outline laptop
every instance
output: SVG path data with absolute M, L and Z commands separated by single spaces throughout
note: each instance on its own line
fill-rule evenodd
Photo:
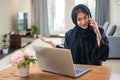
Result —
M 72 77 L 77 77 L 84 74 L 85 73 L 91 70 L 90 68 L 83 67 L 74 65 L 73 62 L 70 49 L 53 48 L 45 47 L 41 47 L 35 46 L 33 47 L 36 52 L 37 62 L 38 60 L 38 66 L 39 66 L 41 70 L 45 71 L 59 74 Z

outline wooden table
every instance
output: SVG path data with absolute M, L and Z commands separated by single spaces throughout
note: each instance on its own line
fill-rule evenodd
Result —
M 0 71 L 0 80 L 109 80 L 111 71 L 111 67 L 103 66 L 98 66 L 86 65 L 82 65 L 80 66 L 88 67 L 92 69 L 91 71 L 77 78 L 73 78 L 60 75 L 47 72 L 45 72 L 41 71 L 39 67 L 35 66 L 30 65 L 32 66 L 30 66 L 29 76 L 25 78 L 21 78 L 16 75 L 16 69 L 15 67 L 11 67 L 4 70 Z

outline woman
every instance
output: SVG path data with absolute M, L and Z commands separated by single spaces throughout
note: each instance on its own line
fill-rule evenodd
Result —
M 73 61 L 76 64 L 84 64 L 97 65 L 101 65 L 103 60 L 104 61 L 107 60 L 109 53 L 109 43 L 107 38 L 105 34 L 103 29 L 97 26 L 96 22 L 93 20 L 89 9 L 88 8 L 88 7 L 82 4 L 78 4 L 80 5 L 75 6 L 72 11 L 71 18 L 72 16 L 72 20 L 75 25 L 75 27 L 67 32 L 66 31 L 65 37 L 64 48 L 69 49 L 71 50 Z M 45 42 L 49 43 L 51 46 L 56 47 L 61 47 L 55 44 L 51 41 L 48 39 L 44 37 L 40 36 L 41 37 L 39 38 Z

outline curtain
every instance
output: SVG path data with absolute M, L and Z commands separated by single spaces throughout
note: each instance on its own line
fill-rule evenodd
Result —
M 109 0 L 96 0 L 96 4 L 95 15 L 95 21 L 97 22 L 98 26 L 103 26 L 105 22 L 109 22 L 110 21 L 109 10 L 109 3 L 110 5 Z
M 48 20 L 48 13 L 47 4 L 47 0 L 32 0 L 32 24 L 33 24 L 39 27 L 39 30 L 40 34 L 46 37 L 49 37 L 49 33 Z

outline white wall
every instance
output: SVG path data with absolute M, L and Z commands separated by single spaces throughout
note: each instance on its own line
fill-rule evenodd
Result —
M 66 10 L 65 14 L 68 14 L 64 16 L 67 18 L 65 18 L 66 20 L 65 19 L 66 23 L 65 21 L 66 25 L 66 30 L 68 30 L 74 27 L 74 25 L 72 21 L 71 16 L 72 9 L 74 6 L 74 0 L 66 0 L 65 5 L 68 5 L 66 6 Z
M 2 42 L 2 35 L 6 33 L 9 33 L 11 31 L 16 31 L 17 29 L 17 12 L 23 11 L 24 12 L 28 12 L 28 16 L 29 20 L 28 21 L 29 25 L 28 23 L 29 27 L 31 24 L 31 0 L 0 0 L 0 50 L 2 46 L 1 40 Z
M 115 24 L 119 26 L 120 26 L 120 5 L 116 5 L 115 1 L 117 0 L 110 0 L 110 22 Z

